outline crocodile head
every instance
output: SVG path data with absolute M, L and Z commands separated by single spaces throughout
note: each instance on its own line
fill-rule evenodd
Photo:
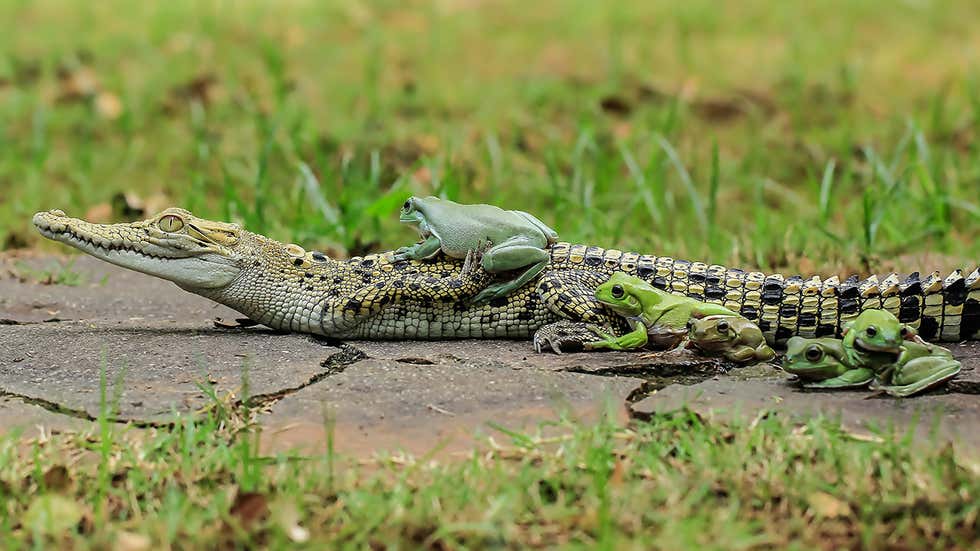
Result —
M 239 250 L 243 245 L 243 231 L 239 225 L 201 219 L 182 209 L 169 208 L 146 220 L 131 223 L 97 224 L 66 216 L 64 212 L 57 210 L 36 213 L 33 218 L 34 225 L 43 236 L 64 243 L 102 260 L 130 269 L 172 281 L 185 289 L 212 289 L 227 286 L 241 273 L 245 256 Z

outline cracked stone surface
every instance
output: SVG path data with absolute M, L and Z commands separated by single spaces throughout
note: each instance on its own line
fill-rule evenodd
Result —
M 400 448 L 415 453 L 471 449 L 474 434 L 495 434 L 493 423 L 512 429 L 531 428 L 565 414 L 589 421 L 609 409 L 626 421 L 626 400 L 655 388 L 661 390 L 631 406 L 634 415 L 641 416 L 688 406 L 709 415 L 755 414 L 762 409 L 774 409 L 803 417 L 819 412 L 840 414 L 844 422 L 855 426 L 927 424 L 923 418 L 941 410 L 940 435 L 958 438 L 980 450 L 980 413 L 980 370 L 966 371 L 945 391 L 914 399 L 867 398 L 868 392 L 806 393 L 788 384 L 779 369 L 764 366 L 730 370 L 715 361 L 681 365 L 632 353 L 535 354 L 527 341 L 367 342 L 332 343 L 302 335 L 284 335 L 261 329 L 221 329 L 213 327 L 213 318 L 235 319 L 239 314 L 161 280 L 124 270 L 85 256 L 76 258 L 71 269 L 81 275 L 78 286 L 34 284 L 38 272 L 59 260 L 35 255 L 15 260 L 0 258 L 0 432 L 20 427 L 23 431 L 85 429 L 100 408 L 99 375 L 104 356 L 110 383 L 119 380 L 119 417 L 121 421 L 168 422 L 173 413 L 197 410 L 210 402 L 196 383 L 210 381 L 219 393 L 242 397 L 243 365 L 248 365 L 249 395 L 262 397 L 263 445 L 267 451 L 295 448 L 321 451 L 327 439 L 327 415 L 337 450 L 359 455 Z M 980 367 L 980 342 L 951 346 L 966 367 Z
M 763 411 L 773 411 L 803 419 L 819 414 L 839 418 L 844 426 L 859 433 L 877 432 L 894 428 L 903 431 L 912 428 L 920 438 L 927 439 L 934 428 L 939 438 L 957 441 L 974 450 L 980 449 L 980 396 L 940 390 L 914 398 L 896 399 L 883 394 L 876 395 L 866 390 L 846 390 L 824 391 L 801 389 L 777 369 L 756 366 L 742 370 L 734 376 L 716 377 L 691 385 L 670 385 L 629 406 L 632 416 L 643 419 L 655 414 L 678 410 L 685 407 L 710 418 L 730 418 L 739 417 L 750 420 Z M 956 354 L 964 359 L 967 354 Z
M 142 421 L 166 421 L 172 419 L 173 411 L 186 412 L 201 409 L 212 400 L 197 386 L 202 383 L 215 384 L 219 397 L 229 391 L 241 398 L 245 366 L 251 395 L 272 393 L 301 385 L 322 371 L 321 362 L 339 349 L 323 345 L 304 335 L 282 335 L 267 331 L 231 331 L 212 328 L 209 320 L 204 318 L 194 321 L 85 322 L 57 323 L 2 327 L 3 337 L 0 346 L 0 388 L 7 393 L 54 403 L 95 418 L 100 410 L 100 371 L 105 365 L 110 398 L 118 393 L 118 417 Z

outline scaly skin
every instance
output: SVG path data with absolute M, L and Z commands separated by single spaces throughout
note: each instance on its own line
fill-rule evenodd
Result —
M 602 340 L 586 343 L 585 348 L 591 350 L 605 349 L 616 350 L 627 350 L 645 347 L 648 343 L 657 348 L 676 348 L 688 333 L 688 324 L 691 319 L 714 315 L 738 316 L 721 305 L 701 302 L 686 296 L 678 296 L 656 288 L 640 278 L 618 271 L 596 289 L 595 296 L 599 302 L 626 320 L 632 328 L 630 332 L 619 337 L 602 335 Z
M 728 360 L 736 363 L 751 364 L 770 361 L 775 358 L 775 352 L 767 343 L 762 333 L 756 325 L 738 316 L 714 315 L 699 319 L 695 319 L 690 322 L 689 339 L 692 345 L 706 354 L 723 356 Z
M 169 209 L 149 219 L 129 224 L 94 224 L 53 211 L 35 214 L 33 223 L 43 235 L 115 264 L 172 281 L 184 289 L 223 303 L 272 328 L 340 337 L 373 339 L 534 338 L 537 347 L 563 343 L 552 329 L 583 323 L 623 331 L 627 325 L 595 299 L 595 289 L 617 271 L 637 276 L 656 287 L 722 305 L 756 323 L 771 344 L 795 335 L 818 336 L 837 334 L 842 323 L 854 318 L 862 309 L 885 307 L 928 339 L 959 340 L 980 337 L 980 270 L 964 278 L 956 271 L 944 280 L 936 274 L 921 280 L 916 273 L 901 284 L 895 275 L 882 280 L 848 281 L 790 278 L 582 245 L 557 243 L 549 249 L 551 260 L 537 280 L 487 304 L 469 305 L 464 302 L 488 284 L 479 274 L 462 272 L 463 261 L 441 257 L 435 260 L 393 262 L 391 253 L 337 260 L 243 230 L 236 225 L 200 219 L 181 209 Z

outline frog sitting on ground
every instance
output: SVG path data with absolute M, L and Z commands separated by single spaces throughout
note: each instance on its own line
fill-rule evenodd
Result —
M 797 336 L 789 339 L 787 343 L 787 353 L 782 365 L 783 370 L 798 377 L 802 381 L 805 388 L 845 388 L 862 387 L 867 385 L 874 379 L 874 371 L 867 367 L 852 367 L 842 340 L 831 338 L 817 338 L 809 339 Z
M 690 319 L 688 337 L 692 346 L 708 355 L 720 355 L 728 360 L 736 363 L 751 364 L 770 361 L 775 358 L 776 354 L 766 341 L 762 332 L 757 325 L 740 316 L 720 315 L 712 315 L 701 319 Z
M 616 350 L 628 350 L 651 346 L 655 348 L 668 349 L 677 347 L 688 334 L 687 322 L 693 318 L 701 318 L 713 315 L 739 316 L 732 311 L 717 304 L 700 302 L 692 298 L 673 294 L 656 288 L 643 279 L 620 272 L 614 272 L 610 278 L 596 289 L 595 295 L 598 301 L 626 319 L 632 331 L 619 337 L 603 334 L 604 339 L 584 345 L 587 350 L 607 349 Z
M 522 211 L 506 210 L 490 205 L 466 205 L 434 197 L 411 197 L 404 204 L 400 213 L 400 222 L 416 225 L 424 242 L 408 247 L 401 247 L 394 252 L 393 261 L 429 259 L 441 252 L 452 258 L 464 259 L 469 251 L 483 251 L 481 265 L 485 271 L 493 274 L 518 270 L 524 270 L 519 276 L 511 280 L 490 285 L 473 299 L 474 304 L 484 302 L 506 295 L 536 277 L 547 266 L 551 255 L 546 249 L 557 241 L 558 234 L 534 216 Z
M 961 370 L 961 363 L 954 359 L 950 351 L 942 347 L 926 343 L 920 339 L 906 340 L 902 347 L 902 351 L 897 361 L 880 371 L 871 384 L 871 390 L 880 390 L 895 397 L 906 397 L 927 390 L 956 376 Z

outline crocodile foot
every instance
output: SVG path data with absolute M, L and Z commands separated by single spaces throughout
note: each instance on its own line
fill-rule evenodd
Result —
M 582 351 L 586 349 L 586 344 L 607 337 L 612 331 L 603 329 L 594 324 L 562 320 L 542 327 L 535 332 L 533 339 L 535 351 L 540 353 L 549 349 L 558 354 L 567 351 Z

